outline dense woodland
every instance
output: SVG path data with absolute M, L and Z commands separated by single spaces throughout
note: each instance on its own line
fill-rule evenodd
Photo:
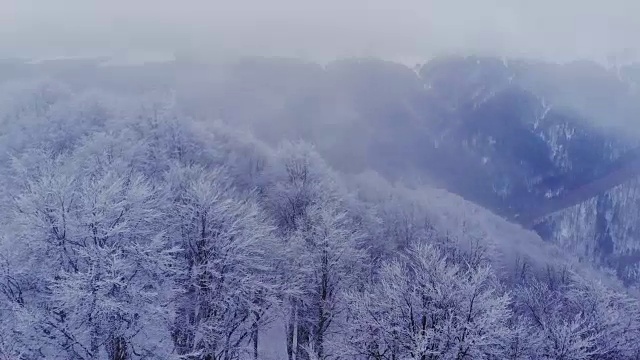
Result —
M 310 144 L 292 139 L 272 148 L 232 125 L 205 118 L 193 119 L 181 112 L 170 94 L 122 97 L 97 91 L 75 92 L 54 81 L 4 85 L 0 105 L 0 359 L 190 359 L 215 360 L 248 359 L 284 360 L 351 359 L 401 360 L 406 359 L 640 359 L 640 308 L 634 290 L 623 288 L 610 277 L 575 261 L 533 235 L 455 196 L 439 190 L 392 183 L 372 172 L 347 176 L 331 169 Z

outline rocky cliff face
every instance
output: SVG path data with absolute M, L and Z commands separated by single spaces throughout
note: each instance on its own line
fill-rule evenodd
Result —
M 627 283 L 637 283 L 640 277 L 640 179 L 636 177 L 614 188 L 604 192 L 584 202 L 549 216 L 540 224 L 536 228 L 543 237 L 558 244 L 576 254 L 584 261 L 592 262 L 612 271 Z

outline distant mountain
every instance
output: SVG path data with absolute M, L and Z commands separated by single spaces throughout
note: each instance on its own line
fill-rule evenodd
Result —
M 355 173 L 370 168 L 393 180 L 400 180 L 411 185 L 430 183 L 460 195 L 514 221 L 543 207 L 552 199 L 558 199 L 638 158 L 640 127 L 631 127 L 640 113 L 640 64 L 611 70 L 586 60 L 565 64 L 484 57 L 441 57 L 415 68 L 377 59 L 346 59 L 322 65 L 292 59 L 252 58 L 212 65 L 179 61 L 131 66 L 102 66 L 99 62 L 26 64 L 14 61 L 0 64 L 0 78 L 11 79 L 18 71 L 22 77 L 50 76 L 79 87 L 101 86 L 132 91 L 174 90 L 178 104 L 193 115 L 215 118 L 243 127 L 249 127 L 260 138 L 272 144 L 286 138 L 302 138 L 315 143 L 319 151 L 339 170 Z M 637 179 L 630 178 L 614 189 L 601 189 L 600 194 L 538 222 L 536 229 L 545 239 L 556 242 L 585 259 L 614 269 L 624 279 L 635 280 L 640 257 L 640 206 L 636 200 Z
M 229 122 L 248 122 L 261 137 L 275 141 L 283 137 L 301 137 L 313 141 L 333 164 L 345 172 L 373 168 L 389 178 L 411 183 L 430 182 L 489 208 L 496 213 L 515 220 L 546 206 L 549 199 L 562 198 L 573 191 L 638 158 L 636 134 L 630 131 L 622 132 L 640 111 L 636 79 L 630 75 L 634 68 L 606 69 L 594 63 L 578 62 L 561 65 L 528 61 L 470 57 L 435 59 L 417 69 L 375 59 L 358 59 L 337 61 L 322 68 L 316 65 L 266 59 L 252 59 L 235 66 L 216 102 L 223 109 L 221 116 Z M 640 246 L 632 226 L 638 219 L 635 205 L 629 205 L 619 190 L 616 196 L 602 195 L 577 206 L 590 214 L 581 222 L 568 210 L 555 215 L 535 227 L 543 237 L 569 248 L 586 260 L 613 267 L 624 280 L 636 277 L 630 269 L 640 258 L 635 252 Z M 609 215 L 624 203 L 628 207 L 616 216 Z

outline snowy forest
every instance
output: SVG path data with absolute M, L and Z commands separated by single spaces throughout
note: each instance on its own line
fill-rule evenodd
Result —
M 0 360 L 640 360 L 640 41 L 640 0 L 179 0 L 0 0 Z
M 183 114 L 171 93 L 122 96 L 104 91 L 76 91 L 56 81 L 7 83 L 2 88 L 0 136 L 0 355 L 0 359 L 216 359 L 316 360 L 323 359 L 636 359 L 640 357 L 640 310 L 636 292 L 527 231 L 458 196 L 436 188 L 409 186 L 389 181 L 372 171 L 349 175 L 332 169 L 311 144 L 294 139 L 271 146 L 255 138 L 250 132 L 219 121 Z

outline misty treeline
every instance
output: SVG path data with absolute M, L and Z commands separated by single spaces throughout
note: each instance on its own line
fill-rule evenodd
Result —
M 460 201 L 455 211 L 444 215 L 450 222 L 436 221 L 428 191 L 389 183 L 372 173 L 349 177 L 332 171 L 310 144 L 293 141 L 271 148 L 243 132 L 218 122 L 192 119 L 181 115 L 168 95 L 124 99 L 98 92 L 75 93 L 57 83 L 6 85 L 2 92 L 0 138 L 0 359 L 270 359 L 263 349 L 281 347 L 287 360 L 346 359 L 635 359 L 640 357 L 640 311 L 637 300 L 618 285 L 570 263 L 560 263 L 527 254 L 503 253 L 469 219 L 478 217 L 477 208 Z M 516 233 L 500 241 L 505 244 L 515 242 Z

